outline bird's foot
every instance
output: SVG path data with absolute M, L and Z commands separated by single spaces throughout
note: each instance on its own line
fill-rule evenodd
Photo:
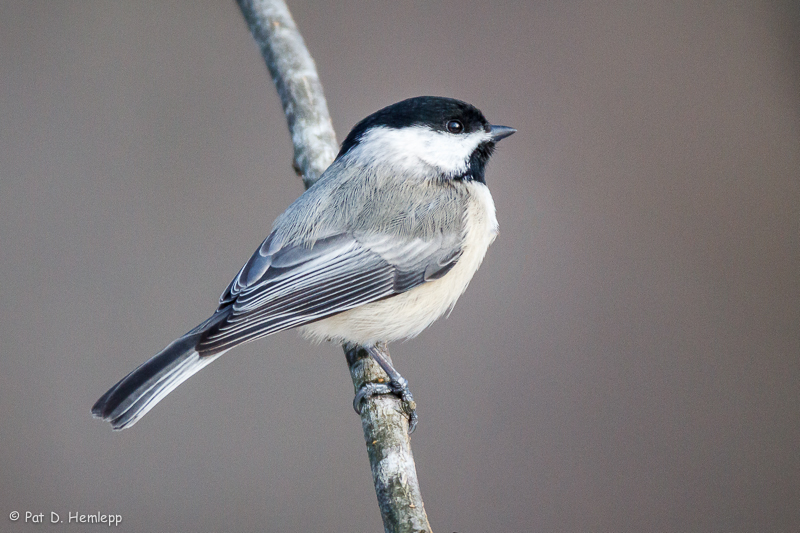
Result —
M 357 414 L 361 415 L 362 411 L 362 402 L 368 400 L 377 395 L 391 394 L 394 392 L 387 384 L 368 382 L 362 385 L 358 391 L 353 401 L 353 407 Z
M 408 417 L 409 424 L 408 433 L 411 434 L 415 429 L 418 421 L 418 417 L 416 413 L 416 404 L 409 389 L 407 380 L 400 375 L 398 379 L 391 380 L 388 384 L 368 382 L 361 386 L 356 395 L 353 404 L 355 411 L 360 415 L 362 411 L 362 402 L 366 401 L 377 395 L 394 394 L 401 400 L 403 413 Z

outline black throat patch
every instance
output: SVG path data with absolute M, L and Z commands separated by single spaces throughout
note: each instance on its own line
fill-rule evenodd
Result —
M 463 173 L 453 178 L 458 181 L 476 181 L 486 184 L 485 179 L 485 169 L 488 162 L 495 149 L 495 142 L 488 141 L 481 144 L 474 150 L 469 159 L 467 170 Z

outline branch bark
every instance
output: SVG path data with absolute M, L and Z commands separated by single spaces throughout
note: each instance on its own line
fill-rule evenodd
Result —
M 362 427 L 369 456 L 376 493 L 386 532 L 430 532 L 431 528 L 426 515 L 421 495 L 408 433 L 408 419 L 403 412 L 400 400 L 393 395 L 375 396 L 364 405 L 361 414 Z M 388 377 L 381 368 L 362 347 L 348 345 L 344 347 L 355 391 L 359 390 L 364 383 L 385 383 Z M 391 362 L 386 345 L 378 347 Z
M 281 0 L 236 0 L 261 51 L 280 97 L 287 120 L 294 147 L 293 168 L 302 176 L 306 188 L 311 187 L 334 159 L 338 148 L 322 87 L 313 61 L 285 3 Z M 431 528 L 424 509 L 408 434 L 408 421 L 402 410 L 400 400 L 392 395 L 374 397 L 363 406 L 361 420 L 375 487 L 385 531 L 391 533 L 431 532 Z M 362 349 L 356 346 L 344 346 L 345 352 L 354 387 L 354 394 L 366 382 L 387 382 L 387 376 L 376 362 Z M 384 345 L 382 350 L 389 357 Z
M 338 146 L 321 84 L 312 58 L 285 3 L 279 0 L 237 0 L 240 8 L 261 51 L 281 100 L 294 146 L 293 168 L 303 177 L 306 188 L 312 186 L 334 159 L 338 151 Z

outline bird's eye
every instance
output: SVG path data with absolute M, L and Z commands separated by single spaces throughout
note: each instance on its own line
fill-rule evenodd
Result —
M 447 129 L 450 133 L 457 134 L 462 133 L 464 129 L 462 122 L 458 120 L 449 120 L 446 125 Z

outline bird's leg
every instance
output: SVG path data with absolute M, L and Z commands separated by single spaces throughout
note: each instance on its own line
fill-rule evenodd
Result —
M 354 399 L 354 408 L 358 414 L 361 414 L 361 402 L 367 400 L 376 395 L 391 394 L 395 394 L 402 400 L 403 410 L 408 417 L 409 421 L 409 434 L 413 432 L 417 424 L 418 418 L 416 412 L 416 404 L 408 387 L 408 383 L 385 356 L 382 350 L 377 345 L 363 347 L 381 367 L 388 376 L 390 380 L 388 385 L 377 383 L 365 383 L 359 390 Z

